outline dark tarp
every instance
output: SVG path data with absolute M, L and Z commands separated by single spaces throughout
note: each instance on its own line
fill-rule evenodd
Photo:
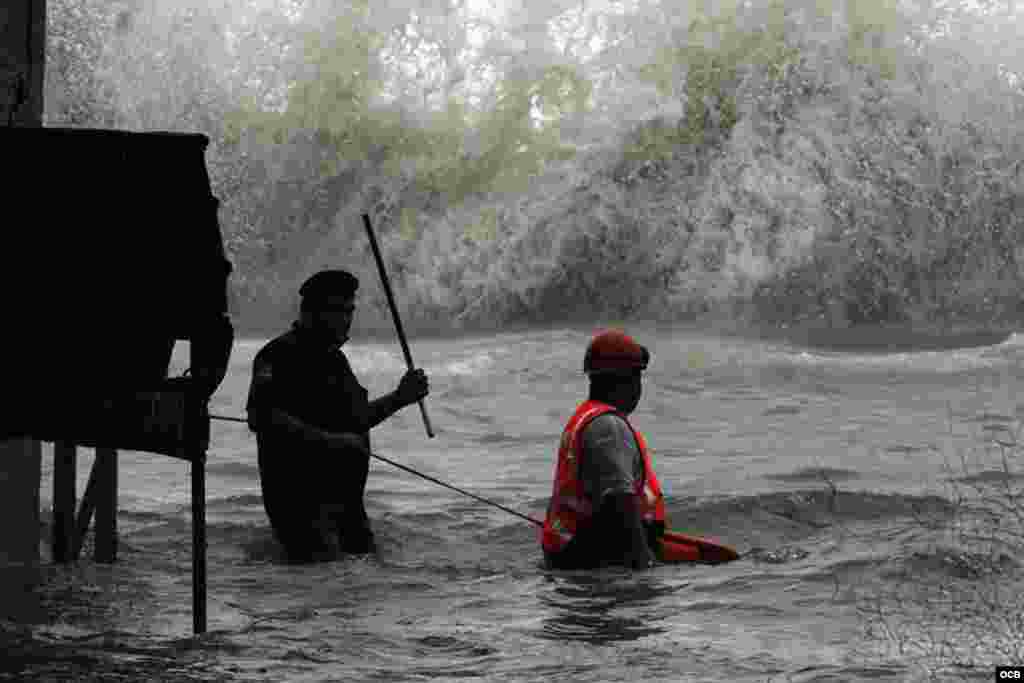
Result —
M 175 339 L 192 340 L 193 366 L 204 401 L 222 380 L 231 344 L 231 330 L 227 315 L 227 278 L 232 268 L 226 258 L 217 216 L 218 202 L 212 195 L 204 156 L 208 140 L 204 135 L 45 128 L 0 128 L 0 236 L 3 256 L 0 270 L 3 367 L 0 434 L 27 433 L 42 439 L 75 423 L 76 415 L 101 414 L 95 409 L 103 399 L 162 387 Z

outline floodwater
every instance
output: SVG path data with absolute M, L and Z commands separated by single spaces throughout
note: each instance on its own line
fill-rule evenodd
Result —
M 132 451 L 120 453 L 119 556 L 117 564 L 43 565 L 39 619 L 16 627 L 42 654 L 0 667 L 0 678 L 51 680 L 102 679 L 293 681 L 558 680 L 575 681 L 796 681 L 917 680 L 912 658 L 867 635 L 865 599 L 904 584 L 932 580 L 951 564 L 942 540 L 950 483 L 980 481 L 999 470 L 991 441 L 1012 439 L 1019 425 L 1018 392 L 1024 337 L 986 348 L 894 354 L 812 352 L 777 342 L 715 337 L 695 330 L 631 329 L 654 355 L 634 423 L 648 438 L 674 530 L 715 537 L 744 553 L 740 560 L 724 566 L 663 565 L 648 571 L 549 572 L 542 568 L 536 528 L 528 522 L 377 461 L 372 466 L 366 501 L 380 547 L 378 556 L 297 567 L 282 563 L 262 508 L 254 438 L 241 423 L 214 422 L 208 465 L 209 634 L 191 637 L 191 555 L 188 464 Z M 587 389 L 580 362 L 591 330 L 561 329 L 446 340 L 411 340 L 414 358 L 430 374 L 432 393 L 426 402 L 437 438 L 427 439 L 417 407 L 407 408 L 372 433 L 375 452 L 534 517 L 543 517 L 560 431 Z M 398 343 L 348 343 L 345 351 L 373 398 L 393 388 L 405 368 Z M 210 405 L 214 414 L 242 416 L 253 356 L 262 341 L 238 341 L 227 378 Z M 44 456 L 43 518 L 50 508 L 52 458 Z M 84 489 L 92 452 L 80 450 L 79 491 Z M 177 349 L 175 367 L 183 369 L 185 354 Z

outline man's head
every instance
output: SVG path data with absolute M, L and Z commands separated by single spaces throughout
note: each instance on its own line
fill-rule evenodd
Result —
M 299 289 L 301 300 L 300 308 L 303 324 L 341 344 L 347 341 L 355 307 L 355 294 L 359 285 L 358 278 L 344 270 L 324 270 L 316 273 L 307 279 Z
M 642 394 L 642 373 L 647 367 L 650 355 L 647 349 L 620 330 L 606 330 L 595 335 L 588 346 L 584 359 L 584 371 L 590 379 L 590 398 L 610 404 L 626 414 L 631 413 L 636 407 Z

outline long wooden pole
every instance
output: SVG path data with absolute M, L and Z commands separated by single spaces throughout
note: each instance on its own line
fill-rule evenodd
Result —
M 372 226 L 369 215 L 364 213 L 362 216 L 380 276 L 407 365 L 410 370 L 414 368 L 413 361 L 389 281 L 381 254 Z M 424 402 L 421 398 L 418 402 L 426 431 L 429 438 L 433 439 L 434 435 L 430 421 L 426 411 Z

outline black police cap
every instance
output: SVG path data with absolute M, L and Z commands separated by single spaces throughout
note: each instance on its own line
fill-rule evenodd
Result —
M 303 299 L 320 300 L 330 296 L 354 296 L 359 286 L 359 279 L 347 271 L 338 269 L 319 271 L 308 278 L 300 287 L 299 294 Z

